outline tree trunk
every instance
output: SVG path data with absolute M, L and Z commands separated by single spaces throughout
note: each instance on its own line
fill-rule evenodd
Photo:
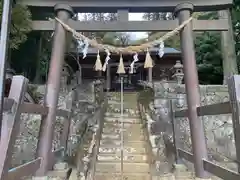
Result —
M 233 33 L 233 28 L 232 26 L 231 13 L 229 9 L 227 10 L 223 10 L 218 12 L 218 14 L 219 18 L 228 20 L 229 27 L 228 31 L 222 31 L 221 34 L 221 48 L 223 60 L 223 71 L 224 75 L 223 84 L 226 84 L 227 80 L 228 77 L 234 74 L 238 74 L 237 63 L 236 59 L 235 44 Z

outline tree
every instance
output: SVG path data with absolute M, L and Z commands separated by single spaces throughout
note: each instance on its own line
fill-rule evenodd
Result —
M 164 13 L 160 12 L 162 13 L 146 13 L 143 15 L 143 19 L 151 21 L 164 20 L 172 20 L 173 18 L 173 14 L 171 13 Z M 173 37 L 172 37 L 164 42 L 166 47 L 167 46 L 172 47 L 178 49 L 180 48 L 180 39 L 178 35 L 177 35 Z M 149 36 L 148 41 L 152 41 L 158 39 L 166 33 L 159 33 L 153 32 L 149 32 L 148 34 Z M 141 42 L 141 41 L 142 40 L 138 41 Z
M 205 33 L 201 33 L 195 34 L 195 42 L 196 60 L 198 71 L 200 84 L 222 84 L 223 75 L 222 64 L 221 48 L 220 35 L 219 33 L 211 32 L 203 32 Z
M 12 11 L 12 18 L 10 30 L 10 48 L 13 49 L 18 49 L 20 45 L 20 44 L 24 43 L 27 39 L 27 35 L 31 30 L 31 14 L 29 10 L 26 6 L 19 4 L 15 4 Z M 0 16 L 2 16 L 2 3 L 1 1 L 0 8 Z

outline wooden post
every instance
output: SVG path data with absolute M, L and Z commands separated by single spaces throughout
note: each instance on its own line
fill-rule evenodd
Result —
M 107 81 L 106 79 L 107 83 L 106 81 L 107 88 L 106 86 L 107 91 L 110 91 L 111 85 L 111 67 L 109 63 L 107 66 Z
M 153 68 L 148 68 L 148 80 L 151 84 L 152 80 L 152 72 Z
M 223 69 L 224 75 L 223 84 L 227 84 L 227 80 L 231 75 L 238 74 L 237 63 L 237 59 L 235 50 L 235 46 L 234 35 L 233 30 L 231 17 L 231 13 L 229 9 L 225 10 L 223 10 L 218 12 L 219 18 L 222 19 L 226 19 L 228 23 L 229 27 L 228 31 L 222 31 L 221 34 L 221 48 L 223 63 Z
M 187 97 L 188 112 L 188 116 L 190 127 L 192 146 L 194 158 L 194 166 L 197 179 L 198 178 L 202 178 L 204 179 L 209 178 L 209 175 L 204 169 L 202 160 L 208 158 L 203 123 L 198 117 L 197 112 L 197 107 L 200 106 L 200 96 L 199 89 L 198 76 L 196 64 L 196 60 L 194 48 L 194 43 L 192 26 L 192 22 L 189 22 L 183 29 L 180 33 L 181 43 L 181 47 L 183 59 L 183 63 L 184 79 Z M 193 10 L 193 5 L 190 3 L 182 3 L 177 6 L 175 10 L 175 14 L 178 18 L 180 24 L 189 19 Z
M 12 112 L 6 112 L 3 117 L 3 123 L 1 135 L 0 152 L 1 156 L 0 161 L 0 180 L 7 180 L 8 178 L 8 170 L 9 170 L 13 152 L 14 148 L 15 141 L 19 133 L 20 123 L 21 123 L 20 118 L 21 112 L 20 114 L 20 109 L 23 102 L 24 96 L 25 93 L 27 89 L 28 79 L 27 79 L 22 76 L 14 76 L 13 78 L 9 96 L 9 98 L 13 99 L 15 102 L 12 108 Z
M 52 143 L 55 123 L 56 119 L 56 110 L 58 102 L 58 98 L 60 87 L 60 78 L 64 59 L 64 55 L 66 50 L 67 32 L 60 23 L 56 22 L 54 38 L 53 42 L 53 46 L 50 65 L 46 92 L 45 97 L 45 104 L 49 110 L 46 116 L 42 118 L 40 129 L 39 138 L 37 149 L 37 153 L 38 157 L 42 157 L 42 163 L 40 169 L 36 173 L 37 176 L 45 176 L 48 171 L 50 167 L 52 158 L 51 159 L 52 153 Z M 57 4 L 54 8 L 56 14 L 58 18 L 65 22 L 69 20 L 69 18 L 73 15 L 73 11 L 71 7 L 65 4 Z
M 232 112 L 232 116 L 233 128 L 234 136 L 235 140 L 236 152 L 237 161 L 240 162 L 240 77 L 239 75 L 235 75 L 231 77 L 230 77 L 227 82 L 228 82 L 228 87 L 230 100 Z M 240 166 L 238 163 L 238 172 L 240 172 Z

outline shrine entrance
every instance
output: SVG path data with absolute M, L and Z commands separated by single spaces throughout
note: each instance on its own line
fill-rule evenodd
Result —
M 47 90 L 47 95 L 51 100 L 47 101 L 50 107 L 55 106 L 58 99 L 55 87 L 58 87 L 60 73 L 66 45 L 67 32 L 71 34 L 74 39 L 80 43 L 83 54 L 83 59 L 87 57 L 88 51 L 88 47 L 92 46 L 97 49 L 96 61 L 94 67 L 95 71 L 102 71 L 107 73 L 106 86 L 109 92 L 111 88 L 111 74 L 110 67 L 112 54 L 117 54 L 119 58 L 117 73 L 121 76 L 125 76 L 126 72 L 124 66 L 123 55 L 132 55 L 132 61 L 130 65 L 132 74 L 136 62 L 139 62 L 138 54 L 143 51 L 145 55 L 144 62 L 144 67 L 151 72 L 154 65 L 149 49 L 155 46 L 159 46 L 157 53 L 160 59 L 164 56 L 164 41 L 175 36 L 176 34 L 180 33 L 182 58 L 184 69 L 184 80 L 186 88 L 188 107 L 198 107 L 200 103 L 200 97 L 198 87 L 198 77 L 194 49 L 193 31 L 210 31 L 215 30 L 224 31 L 228 30 L 228 23 L 223 20 L 196 20 L 191 16 L 194 11 L 199 11 L 224 9 L 231 6 L 232 2 L 228 0 L 221 1 L 217 0 L 211 1 L 197 1 L 193 0 L 187 3 L 181 0 L 171 1 L 158 1 L 152 0 L 147 2 L 140 0 L 133 4 L 133 3 L 127 0 L 121 1 L 84 1 L 79 2 L 74 0 L 65 4 L 59 4 L 55 5 L 54 1 L 50 2 L 39 1 L 23 0 L 22 2 L 30 5 L 43 7 L 48 6 L 53 6 L 56 14 L 55 20 L 45 21 L 33 21 L 33 29 L 38 30 L 55 30 L 51 62 Z M 119 47 L 98 43 L 95 39 L 91 39 L 76 31 L 111 31 L 115 32 L 144 31 L 168 31 L 164 36 L 158 34 L 159 37 L 155 40 L 135 46 Z M 202 159 L 207 159 L 207 151 L 202 121 L 198 119 L 196 108 L 190 108 L 188 112 L 188 117 L 190 120 L 190 125 L 196 177 L 201 178 L 208 178 L 209 176 L 204 169 Z M 117 22 L 102 23 L 97 22 L 89 23 L 81 22 L 70 19 L 74 15 L 72 7 L 81 12 L 112 12 L 114 11 L 118 13 L 118 18 Z M 154 11 L 172 11 L 176 19 L 172 20 L 155 22 L 132 22 L 128 21 L 128 16 L 129 12 L 138 12 L 141 11 L 149 12 Z M 51 144 L 49 143 L 41 148 L 38 152 L 40 157 L 43 157 L 42 168 L 40 168 L 40 174 L 45 174 L 48 166 L 48 153 L 51 149 Z M 50 119 L 43 125 L 47 128 L 42 127 L 43 131 L 40 132 L 40 144 L 44 144 L 45 140 L 50 138 L 48 136 L 53 129 L 48 128 L 52 122 Z M 54 108 L 49 110 L 49 114 L 54 114 Z M 104 54 L 104 63 L 101 59 L 101 53 Z M 149 81 L 153 80 L 150 72 Z M 54 28 L 52 21 L 55 21 L 56 27 Z M 121 113 L 121 120 L 123 120 L 123 114 Z
M 113 68 L 113 72 L 111 74 L 112 79 L 111 80 L 111 86 L 110 91 L 119 92 L 121 89 L 121 77 L 123 81 L 123 90 L 126 91 L 132 91 L 132 92 L 137 90 L 137 85 L 140 81 L 144 81 L 147 80 L 147 74 L 148 76 L 147 70 L 142 67 L 138 67 L 136 70 L 135 68 L 133 73 L 128 73 L 121 75 L 116 74 L 116 69 Z M 129 67 L 125 67 L 125 71 L 128 72 L 130 71 L 130 69 Z
M 44 14 L 54 13 L 56 17 L 47 21 L 45 17 L 41 20 L 33 20 L 32 25 L 33 30 L 44 31 L 54 31 L 53 44 L 51 60 L 46 91 L 45 105 L 48 109 L 41 124 L 37 152 L 37 156 L 40 157 L 41 165 L 36 174 L 42 176 L 46 175 L 51 166 L 50 157 L 52 154 L 52 145 L 54 126 L 56 119 L 58 98 L 60 86 L 60 79 L 65 53 L 70 37 L 79 43 L 81 51 L 83 55 L 82 61 L 88 56 L 88 46 L 96 48 L 96 59 L 92 67 L 95 71 L 102 72 L 106 72 L 106 87 L 109 92 L 111 89 L 111 56 L 114 54 L 118 56 L 117 69 L 116 73 L 122 78 L 116 78 L 116 82 L 120 82 L 120 87 L 121 97 L 119 98 L 120 102 L 115 104 L 120 105 L 120 117 L 116 117 L 120 123 L 120 128 L 113 129 L 114 132 L 119 131 L 115 137 L 120 140 L 121 166 L 114 166 L 114 169 L 120 169 L 122 180 L 124 169 L 128 170 L 134 167 L 149 173 L 149 169 L 145 168 L 146 164 L 138 166 L 128 166 L 123 164 L 124 152 L 128 152 L 132 149 L 124 146 L 124 130 L 126 138 L 136 127 L 139 131 L 138 123 L 134 118 L 129 119 L 124 117 L 124 83 L 127 89 L 132 84 L 134 75 L 139 79 L 139 74 L 133 71 L 139 61 L 139 54 L 143 53 L 144 57 L 142 66 L 148 71 L 148 81 L 152 81 L 152 69 L 155 63 L 149 49 L 158 46 L 156 55 L 160 61 L 164 56 L 164 42 L 178 34 L 180 35 L 181 49 L 185 84 L 187 99 L 187 103 L 189 108 L 187 112 L 190 123 L 193 157 L 195 172 L 197 178 L 208 179 L 209 175 L 204 168 L 203 159 L 208 159 L 203 124 L 198 118 L 198 114 L 196 107 L 200 106 L 200 96 L 198 88 L 198 78 L 194 48 L 194 44 L 193 31 L 228 31 L 229 27 L 229 23 L 227 19 L 211 20 L 197 20 L 192 17 L 192 13 L 198 11 L 213 11 L 231 8 L 232 4 L 232 0 L 188 0 L 188 2 L 181 0 L 176 0 L 172 1 L 166 0 L 140 0 L 136 1 L 126 0 L 119 1 L 111 0 L 77 0 L 61 1 L 62 4 L 56 4 L 60 1 L 50 0 L 21 0 L 20 3 L 29 6 L 36 15 L 40 12 Z M 148 41 L 136 46 L 118 47 L 100 43 L 93 39 L 85 36 L 80 32 L 90 32 L 96 32 L 106 31 L 111 32 L 136 32 L 140 31 L 147 32 L 151 31 L 162 32 L 167 32 L 166 34 L 158 33 L 156 40 Z M 118 20 L 113 22 L 82 22 L 73 18 L 76 12 L 113 12 L 118 14 Z M 128 16 L 132 12 L 173 12 L 175 19 L 165 21 L 143 21 L 139 22 L 133 21 L 129 21 Z M 2 25 L 1 48 L 5 52 L 0 54 L 2 56 L 1 61 L 5 60 L 1 65 L 1 74 L 0 78 L 4 78 L 6 56 L 6 47 L 8 30 Z M 124 55 L 129 55 L 131 60 L 128 66 L 132 75 L 128 75 L 125 69 Z M 4 3 L 3 10 L 8 9 L 3 13 L 7 20 L 10 11 L 11 3 Z M 126 131 L 124 126 L 124 122 L 134 124 L 132 128 L 128 126 Z M 109 122 L 108 124 L 112 125 L 112 119 L 108 117 L 105 120 Z M 111 164 L 107 164 L 102 163 L 104 167 L 112 168 Z M 118 153 L 119 149 L 116 147 L 112 147 L 113 151 Z M 8 163 L 5 159 L 0 162 L 4 165 Z M 136 138 L 142 137 L 140 133 Z M 139 153 L 142 154 L 142 146 Z M 68 122 L 67 130 L 70 127 Z M 142 158 L 140 155 L 135 157 Z M 7 165 L 4 169 L 8 170 Z M 120 143 L 118 141 L 113 143 Z M 4 153 L 9 151 L 7 149 Z

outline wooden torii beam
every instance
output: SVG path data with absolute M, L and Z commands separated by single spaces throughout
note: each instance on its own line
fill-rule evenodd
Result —
M 19 2 L 30 7 L 35 8 L 40 8 L 46 11 L 51 12 L 53 11 L 53 8 L 56 4 L 61 3 L 67 4 L 73 8 L 77 12 L 117 12 L 118 9 L 127 9 L 131 12 L 173 12 L 175 8 L 178 4 L 184 3 L 187 0 L 147 0 L 149 1 L 143 0 L 120 0 L 122 1 L 116 0 L 20 0 Z M 188 0 L 187 2 L 193 4 L 195 13 L 197 11 L 213 11 L 225 9 L 231 7 L 233 2 L 232 0 Z
M 174 29 L 178 26 L 178 21 L 176 20 L 150 21 L 119 21 L 107 22 L 82 21 L 68 20 L 68 25 L 77 31 L 81 31 L 82 32 L 86 31 L 91 32 L 95 32 L 99 31 L 101 32 L 105 31 L 112 32 L 121 32 L 128 31 L 126 32 L 156 31 L 161 32 L 170 31 Z M 226 31 L 229 29 L 229 25 L 227 20 L 225 19 L 213 20 L 198 20 L 194 19 L 193 22 L 193 30 L 196 31 Z M 55 21 L 32 21 L 32 26 L 33 30 L 46 31 L 54 31 L 55 27 Z

